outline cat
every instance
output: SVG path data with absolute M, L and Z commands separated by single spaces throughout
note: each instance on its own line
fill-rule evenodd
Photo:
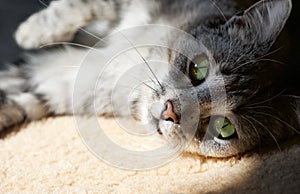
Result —
M 82 26 L 90 25 L 88 34 L 100 38 L 111 32 L 117 32 L 147 24 L 162 24 L 177 28 L 191 35 L 200 44 L 205 46 L 204 50 L 192 49 L 193 53 L 188 57 L 171 49 L 156 50 L 150 55 L 144 50 L 135 48 L 131 40 L 143 37 L 146 32 L 142 31 L 137 34 L 124 34 L 118 39 L 109 39 L 107 44 L 98 49 L 109 52 L 123 43 L 134 47 L 133 52 L 146 63 L 152 55 L 157 55 L 171 64 L 163 80 L 156 80 L 155 75 L 160 74 L 161 68 L 152 68 L 150 73 L 153 80 L 152 85 L 147 85 L 142 94 L 137 94 L 131 105 L 136 117 L 167 139 L 185 138 L 182 131 L 191 126 L 196 127 L 192 142 L 187 151 L 210 157 L 227 157 L 239 154 L 263 145 L 273 144 L 277 146 L 278 142 L 300 133 L 300 98 L 284 89 L 280 80 L 285 65 L 268 58 L 284 51 L 271 49 L 289 17 L 292 7 L 292 0 L 261 0 L 250 4 L 248 8 L 241 9 L 238 1 L 230 0 L 215 1 L 211 0 L 110 0 L 60 0 L 51 2 L 48 8 L 33 15 L 19 27 L 16 33 L 16 40 L 23 48 L 30 49 L 37 48 L 49 43 L 71 41 L 79 29 L 86 31 Z M 12 65 L 8 70 L 0 72 L 0 130 L 28 121 L 37 120 L 50 115 L 73 114 L 72 99 L 78 68 L 67 68 L 67 66 L 79 67 L 88 50 L 71 47 L 65 47 L 27 56 L 25 65 L 18 67 Z M 125 116 L 126 112 L 121 101 L 117 102 L 118 107 L 113 114 L 109 99 L 113 89 L 111 85 L 115 69 L 111 69 L 109 73 L 103 77 L 103 87 L 97 91 L 95 108 L 98 115 L 110 115 Z M 80 96 L 74 105 L 77 114 L 93 114 L 94 109 L 91 100 L 94 92 L 84 87 L 79 89 Z M 168 36 L 170 42 L 182 51 L 191 50 L 191 43 L 169 32 Z M 96 29 L 99 20 L 108 22 L 103 34 Z M 87 62 L 96 67 L 103 64 L 94 58 Z M 126 63 L 116 69 L 125 72 Z M 176 94 L 172 93 L 174 88 L 183 89 Z M 123 99 L 122 93 L 117 94 L 118 99 Z M 168 37 L 162 31 L 160 38 Z M 152 107 L 156 102 L 158 107 Z

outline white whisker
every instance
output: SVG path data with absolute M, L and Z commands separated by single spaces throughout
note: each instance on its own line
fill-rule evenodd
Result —
M 59 45 L 68 45 L 80 47 L 88 49 L 95 50 L 102 53 L 104 53 L 99 50 L 100 49 L 95 49 L 95 48 L 80 44 L 67 42 L 55 42 L 51 43 L 47 43 L 40 46 L 40 49 L 48 46 Z
M 276 95 L 266 100 L 259 102 L 247 105 L 249 106 L 247 107 L 252 107 L 258 105 L 263 104 L 267 102 L 271 101 L 280 96 L 282 96 L 280 95 L 286 91 L 286 89 L 285 89 L 283 90 Z
M 277 117 L 273 115 L 266 113 L 260 112 L 256 112 L 256 113 L 267 116 L 271 117 L 281 122 L 286 125 L 290 128 L 295 132 L 298 134 L 300 134 L 300 132 L 288 123 Z
M 263 58 L 273 54 L 277 52 L 283 48 L 281 47 L 264 55 L 255 59 L 253 59 L 244 63 L 241 64 L 232 70 L 233 71 L 234 71 L 249 64 L 253 63 L 258 62 L 263 59 Z M 275 60 L 269 59 L 273 61 L 271 62 L 278 62 Z
M 249 117 L 249 119 L 251 119 L 255 122 L 257 123 L 262 127 L 268 132 L 275 142 L 279 150 L 280 152 L 281 150 L 280 146 L 276 138 L 275 137 L 268 128 L 264 126 L 261 122 L 252 117 Z
M 252 126 L 256 133 L 259 139 L 259 149 L 261 149 L 261 137 L 256 127 L 255 128 L 255 124 L 254 126 L 253 123 L 246 117 L 248 116 L 240 116 L 244 119 Z
M 214 0 L 210 0 L 212 4 L 216 7 L 226 22 L 228 21 L 227 18 L 226 18 L 224 13 L 221 9 L 215 2 Z

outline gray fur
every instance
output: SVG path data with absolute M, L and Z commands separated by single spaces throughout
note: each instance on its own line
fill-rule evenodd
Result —
M 279 75 L 284 67 L 280 64 L 261 60 L 268 52 L 288 19 L 291 8 L 291 0 L 267 0 L 259 2 L 240 14 L 235 15 L 239 10 L 237 2 L 225 0 L 215 2 L 211 0 L 181 0 L 149 1 L 139 0 L 117 1 L 97 1 L 97 6 L 93 0 L 79 0 L 70 4 L 70 0 L 62 0 L 54 3 L 47 9 L 34 15 L 19 28 L 16 35 L 19 44 L 26 48 L 34 48 L 46 43 L 69 40 L 79 28 L 94 20 L 100 20 L 104 19 L 117 23 L 116 30 L 136 25 L 151 23 L 161 23 L 174 26 L 188 32 L 208 48 L 209 55 L 215 60 L 216 64 L 210 64 L 209 74 L 204 82 L 190 90 L 181 91 L 180 97 L 188 101 L 195 91 L 201 111 L 199 116 L 200 122 L 192 145 L 189 151 L 208 156 L 219 157 L 225 157 L 241 153 L 254 148 L 261 144 L 273 143 L 290 137 L 299 131 L 299 97 L 283 91 L 278 83 Z M 87 51 L 69 47 L 64 49 L 29 57 L 27 66 L 1 73 L 0 84 L 0 117 L 5 118 L 0 121 L 0 130 L 19 123 L 25 118 L 32 120 L 38 119 L 51 114 L 72 114 L 72 93 L 80 62 Z M 160 119 L 159 112 L 154 113 L 149 110 L 147 105 L 154 102 L 165 102 L 169 99 L 173 101 L 176 116 L 188 111 L 187 120 L 193 120 L 194 114 L 188 110 L 190 105 L 183 106 L 167 86 L 181 87 L 186 85 L 173 69 L 179 69 L 182 73 L 187 74 L 186 70 L 189 59 L 170 50 L 166 52 L 160 52 L 162 58 L 167 58 L 173 65 L 161 86 L 156 86 L 158 92 L 148 91 L 147 100 L 137 97 L 132 106 L 143 121 L 152 124 L 154 128 L 159 127 L 159 131 L 165 138 L 172 138 L 182 136 L 182 126 Z M 209 132 L 209 119 L 223 112 L 219 109 L 226 104 L 225 115 L 234 125 L 237 131 L 237 137 L 229 140 L 219 140 Z M 110 97 L 112 90 L 110 86 L 115 75 L 112 70 L 105 75 L 104 88 L 98 88 L 96 99 L 96 110 L 99 115 L 112 115 L 112 109 L 107 101 L 101 99 Z M 83 95 L 75 106 L 78 114 L 89 114 L 93 112 L 93 105 L 90 101 L 93 96 L 93 91 L 88 91 L 84 88 L 80 88 Z M 113 50 L 127 40 L 111 40 L 110 44 L 102 49 L 106 51 Z M 210 94 L 211 88 L 218 93 L 223 85 L 222 78 L 225 84 L 226 96 L 220 94 L 212 102 Z M 185 40 L 179 40 L 173 37 L 173 43 L 179 45 L 182 50 L 188 49 L 191 45 Z M 28 37 L 31 30 L 39 22 L 44 22 L 47 27 L 33 32 L 38 36 Z M 77 17 L 61 20 L 62 14 L 74 12 L 82 13 Z M 120 105 L 116 115 L 124 115 L 125 111 Z M 90 59 L 89 64 L 98 64 L 99 58 Z M 59 20 L 64 28 L 57 28 L 53 25 Z M 143 33 L 131 35 L 135 38 L 143 38 Z M 44 39 L 39 36 L 47 30 L 47 34 Z M 151 52 L 145 51 L 144 56 L 151 57 Z M 124 71 L 126 67 L 122 66 L 120 71 Z M 156 75 L 161 70 L 155 70 Z M 122 92 L 118 96 L 122 99 Z M 8 85 L 3 84 L 5 79 Z M 70 29 L 64 26 L 72 26 Z M 195 56 L 202 53 L 194 53 Z
M 84 26 L 90 22 L 99 19 L 103 20 L 107 20 L 113 22 L 117 20 L 120 14 L 121 10 L 120 6 L 121 4 L 119 0 L 112 1 L 84 0 L 86 1 L 78 0 L 61 0 L 59 1 L 52 1 L 48 9 L 43 10 L 33 15 L 25 22 L 21 24 L 16 32 L 16 40 L 23 48 L 28 49 L 35 49 L 48 43 L 63 41 L 70 41 L 78 30 L 79 28 Z

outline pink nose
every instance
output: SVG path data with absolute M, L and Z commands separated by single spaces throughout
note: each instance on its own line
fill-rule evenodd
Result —
M 180 123 L 179 122 L 179 120 L 177 116 L 174 112 L 172 103 L 169 101 L 167 101 L 166 104 L 166 109 L 163 113 L 164 120 L 169 121 L 171 121 L 175 123 L 176 124 Z

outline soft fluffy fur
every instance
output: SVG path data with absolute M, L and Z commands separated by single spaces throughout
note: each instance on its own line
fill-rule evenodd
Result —
M 135 0 L 123 1 L 100 1 L 84 0 L 78 1 L 61 0 L 51 4 L 49 8 L 34 15 L 21 25 L 16 34 L 17 41 L 25 48 L 35 48 L 49 42 L 70 40 L 78 28 L 90 22 L 101 18 L 109 21 L 113 27 L 110 31 L 116 31 L 138 25 L 153 23 L 172 25 L 192 35 L 198 41 L 206 46 L 206 53 L 214 63 L 210 64 L 209 73 L 204 82 L 192 88 L 190 83 L 185 83 L 176 68 L 186 75 L 186 71 L 189 61 L 201 53 L 194 53 L 190 58 L 166 49 L 155 51 L 157 57 L 168 61 L 171 65 L 170 70 L 160 86 L 156 83 L 154 90 L 146 99 L 136 98 L 134 106 L 143 122 L 147 122 L 162 133 L 163 137 L 182 140 L 181 134 L 184 129 L 183 122 L 187 127 L 196 124 L 191 122 L 195 114 L 189 109 L 199 104 L 200 110 L 199 123 L 192 147 L 189 151 L 208 156 L 225 157 L 238 154 L 270 142 L 276 147 L 279 140 L 289 138 L 299 131 L 299 98 L 288 92 L 281 92 L 284 88 L 278 82 L 283 66 L 272 59 L 264 59 L 272 53 L 270 49 L 283 28 L 289 16 L 292 5 L 290 0 L 267 0 L 258 2 L 243 12 L 238 13 L 241 9 L 232 1 L 220 1 L 216 2 L 208 0 L 198 1 L 194 0 L 158 1 Z M 112 115 L 112 108 L 110 102 L 104 99 L 109 99 L 112 91 L 111 84 L 117 76 L 113 71 L 105 73 L 102 88 L 96 88 L 97 95 L 93 98 L 94 92 L 84 87 L 76 87 L 77 92 L 82 95 L 72 104 L 73 91 L 77 74 L 86 50 L 77 49 L 70 47 L 33 56 L 28 58 L 28 65 L 18 68 L 12 68 L 5 72 L 0 72 L 5 84 L 0 83 L 1 89 L 1 118 L 0 129 L 8 128 L 25 120 L 36 120 L 49 115 L 72 114 L 74 106 L 76 114 L 90 114 L 96 111 L 100 115 Z M 220 139 L 210 131 L 209 121 L 213 116 L 222 115 L 226 116 L 236 128 L 237 137 L 226 140 Z M 182 115 L 180 111 L 188 112 L 187 117 L 181 120 L 181 124 L 175 124 L 171 121 L 161 119 L 159 115 L 154 115 L 147 106 L 157 101 L 163 104 L 168 100 L 172 100 L 176 115 Z M 115 49 L 132 39 L 143 40 L 145 32 L 137 34 L 130 34 L 126 37 L 111 40 L 101 51 L 110 53 Z M 195 104 L 188 103 L 185 107 L 173 94 L 171 88 L 178 86 L 188 88 L 179 92 L 185 102 L 190 102 L 189 98 L 195 94 L 198 100 Z M 170 41 L 182 50 L 189 49 L 190 45 L 186 40 L 171 36 Z M 225 96 L 221 92 L 213 102 L 210 96 L 210 90 L 215 91 L 217 95 L 223 86 L 227 92 Z M 101 58 L 91 57 L 87 63 L 98 68 Z M 120 105 L 114 113 L 121 116 L 127 113 L 120 100 Z M 153 57 L 153 53 L 146 49 L 142 52 L 146 59 Z M 123 72 L 127 69 L 126 65 L 120 65 L 118 70 Z M 32 29 L 40 23 L 44 24 L 45 28 Z M 94 77 L 92 68 L 90 73 L 85 74 L 87 78 Z M 118 95 L 121 100 L 123 96 L 121 91 Z M 155 74 L 160 73 L 161 69 L 156 69 Z M 166 35 L 162 33 L 162 38 Z M 96 105 L 95 110 L 93 100 Z

